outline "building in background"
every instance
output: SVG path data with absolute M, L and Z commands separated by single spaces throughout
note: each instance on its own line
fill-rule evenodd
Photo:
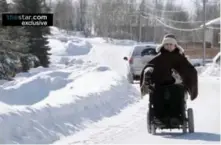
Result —
M 211 47 L 215 47 L 220 46 L 220 22 L 221 20 L 219 16 L 218 18 L 211 20 L 206 23 L 206 42 L 209 42 L 211 45 Z

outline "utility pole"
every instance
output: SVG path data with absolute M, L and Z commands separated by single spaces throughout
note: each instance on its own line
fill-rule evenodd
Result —
M 139 25 L 139 42 L 141 42 L 142 32 L 142 28 L 141 15 L 144 10 L 144 4 L 145 4 L 144 0 L 142 0 L 142 1 L 139 7 L 139 21 L 138 19 L 139 23 L 138 21 Z
M 203 67 L 205 65 L 205 61 L 206 49 L 206 45 L 205 34 L 206 28 L 205 24 L 206 20 L 206 0 L 203 0 Z
M 129 9 L 130 15 L 130 30 L 131 40 L 133 40 L 133 30 L 132 26 L 133 20 L 132 22 L 134 15 L 132 15 L 133 9 L 133 0 L 130 0 L 130 5 Z
M 142 32 L 141 30 L 142 30 L 141 16 L 141 9 L 139 12 L 139 42 L 141 42 L 141 37 L 142 35 L 141 36 Z
M 139 8 L 137 22 L 137 26 L 139 27 L 138 30 L 138 34 L 137 41 L 140 42 L 141 32 L 141 21 L 140 23 L 141 17 L 141 12 Z
M 155 2 L 154 17 L 153 23 L 154 21 L 153 25 L 154 23 L 153 30 L 153 42 L 156 42 L 156 27 L 155 29 L 156 25 L 156 18 L 157 12 L 156 14 L 157 9 L 156 11 L 157 5 L 157 0 L 154 0 Z

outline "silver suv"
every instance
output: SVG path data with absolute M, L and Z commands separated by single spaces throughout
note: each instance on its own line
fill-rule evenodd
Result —
M 157 44 L 146 44 L 144 45 L 138 45 L 134 46 L 132 51 L 129 57 L 124 57 L 124 60 L 128 61 L 129 65 L 131 78 L 130 82 L 133 82 L 133 80 L 138 80 L 140 77 L 141 72 L 144 67 L 147 63 L 149 61 L 158 54 L 157 53 L 155 50 L 157 46 Z

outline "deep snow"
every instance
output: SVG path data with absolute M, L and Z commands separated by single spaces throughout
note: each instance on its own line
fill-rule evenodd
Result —
M 172 130 L 170 133 L 170 130 L 157 130 L 157 135 L 155 136 L 151 135 L 147 133 L 146 121 L 146 117 L 148 102 L 148 96 L 141 100 L 137 103 L 130 105 L 119 114 L 113 117 L 109 118 L 105 118 L 98 122 L 87 124 L 87 128 L 78 132 L 71 136 L 63 138 L 60 140 L 55 142 L 54 144 L 115 144 L 176 144 L 197 144 L 201 143 L 210 144 L 220 144 L 220 78 L 216 77 L 206 76 L 208 77 L 200 77 L 199 82 L 199 97 L 194 101 L 188 101 L 188 108 L 194 108 L 195 133 L 183 135 L 181 130 Z M 139 87 L 136 85 L 137 89 Z
M 113 116 L 126 106 L 137 101 L 138 100 L 139 92 L 129 84 L 125 76 L 119 74 L 117 71 L 110 68 L 108 64 L 95 60 L 99 54 L 93 48 L 100 39 L 87 40 L 83 38 L 69 35 L 52 26 L 52 34 L 49 38 L 49 45 L 52 49 L 51 51 L 52 55 L 50 59 L 52 63 L 49 68 L 43 68 L 41 67 L 29 70 L 31 72 L 17 74 L 14 81 L 6 82 L 2 82 L 0 86 L 0 102 L 1 106 L 0 111 L 0 128 L 0 143 L 51 143 L 57 140 L 62 136 L 67 136 L 83 128 L 84 128 L 84 122 L 95 122 L 105 117 Z M 91 42 L 96 44 L 92 46 Z M 98 46 L 103 48 L 106 46 Z
M 51 64 L 49 68 L 40 68 L 31 69 L 30 72 L 17 74 L 14 81 L 0 83 L 0 105 L 0 143 L 4 144 L 9 143 L 53 143 L 68 144 L 79 143 L 83 144 L 90 143 L 143 143 L 158 142 L 173 143 L 177 142 L 188 143 L 196 143 L 200 142 L 207 143 L 211 143 L 218 142 L 220 122 L 218 115 L 220 89 L 219 76 L 211 76 L 220 73 L 220 69 L 216 69 L 215 65 L 210 65 L 201 69 L 204 73 L 200 78 L 200 96 L 198 100 L 189 104 L 195 108 L 197 133 L 179 137 L 168 138 L 163 136 L 157 137 L 153 137 L 147 134 L 145 123 L 148 96 L 141 101 L 138 84 L 130 85 L 127 79 L 128 64 L 123 59 L 124 56 L 128 56 L 132 48 L 129 41 L 116 40 L 112 43 L 108 42 L 101 38 L 86 38 L 74 36 L 52 26 L 52 34 L 49 38 L 49 45 L 52 49 Z M 208 108 L 203 106 L 209 106 Z

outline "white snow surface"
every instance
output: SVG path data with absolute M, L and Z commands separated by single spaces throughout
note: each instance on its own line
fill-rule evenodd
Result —
M 201 76 L 211 76 L 220 77 L 220 64 L 214 63 L 212 63 L 208 65 L 204 68 L 204 70 L 201 74 Z
M 139 92 L 127 81 L 126 77 L 111 68 L 103 62 L 100 63 L 95 50 L 91 53 L 92 45 L 97 47 L 97 43 L 101 45 L 101 49 L 106 47 L 99 38 L 88 40 L 84 38 L 77 37 L 67 34 L 52 26 L 52 34 L 49 38 L 49 46 L 52 48 L 51 53 L 51 64 L 49 68 L 43 68 L 41 67 L 32 69 L 27 73 L 23 73 L 17 74 L 14 80 L 9 82 L 1 82 L 0 89 L 0 105 L 1 103 L 0 112 L 0 143 L 3 144 L 17 143 L 21 144 L 40 143 L 51 143 L 57 140 L 62 136 L 68 136 L 81 129 L 84 128 L 84 122 L 95 122 L 105 117 L 113 116 L 119 112 L 129 104 L 136 102 L 138 100 Z M 120 57 L 117 53 L 116 58 Z M 113 48 L 116 50 L 119 48 Z
M 220 114 L 219 110 L 220 102 L 220 76 L 214 75 L 206 71 L 209 67 L 213 68 L 210 72 L 216 73 L 221 72 L 212 65 L 209 65 L 201 70 L 205 73 L 199 76 L 199 96 L 194 102 L 188 101 L 188 107 L 194 108 L 195 126 L 196 133 L 183 135 L 176 130 L 171 133 L 164 131 L 161 134 L 154 136 L 148 134 L 146 128 L 146 116 L 148 101 L 148 95 L 141 100 L 138 84 L 129 84 L 127 79 L 128 65 L 123 59 L 124 56 L 128 56 L 132 48 L 129 43 L 113 44 L 108 43 L 102 38 L 86 38 L 73 36 L 72 33 L 68 33 L 51 26 L 52 34 L 49 38 L 49 45 L 52 49 L 51 62 L 49 69 L 40 67 L 32 69 L 27 73 L 23 73 L 17 74 L 14 80 L 9 82 L 1 82 L 0 87 L 0 128 L 0 144 L 7 144 L 15 143 L 22 144 L 88 144 L 107 143 L 128 144 L 141 143 L 145 144 L 152 143 L 219 143 L 220 139 Z
M 171 131 L 169 130 L 157 130 L 157 134 L 155 136 L 147 133 L 146 121 L 146 117 L 148 102 L 148 96 L 141 100 L 137 103 L 130 105 L 119 114 L 113 117 L 109 118 L 105 118 L 99 122 L 93 123 L 87 123 L 87 128 L 78 132 L 71 136 L 63 138 L 60 140 L 55 142 L 54 144 L 70 144 L 68 145 L 77 144 L 156 144 L 154 143 L 161 144 L 219 144 L 220 142 L 220 82 L 219 78 L 209 77 L 200 78 L 199 84 L 199 94 L 198 98 L 194 101 L 188 101 L 188 108 L 193 108 L 194 111 L 195 133 L 189 134 L 182 134 L 182 131 L 175 129 Z
M 51 27 L 51 31 L 52 35 L 48 37 L 49 39 L 49 46 L 52 48 L 50 52 L 51 53 L 56 56 L 72 56 L 81 55 L 85 55 L 89 53 L 92 47 L 92 46 L 89 42 L 84 40 L 84 39 L 74 36 L 70 35 L 66 32 L 58 29 L 55 27 Z
M 201 71 L 203 72 L 199 75 L 206 77 L 207 76 L 221 77 L 220 76 L 220 57 L 221 53 L 219 53 L 221 52 L 217 53 L 217 55 L 213 58 L 212 63 L 207 64 L 205 68 L 204 66 Z
M 96 66 L 92 65 L 71 67 L 64 70 L 48 71 L 41 73 L 20 81 L 9 84 L 4 84 L 4 88 L 1 88 L 1 101 L 2 107 L 0 116 L 1 120 L 0 143 L 49 143 L 58 139 L 63 135 L 69 135 L 83 127 L 82 123 L 85 121 L 96 121 L 105 116 L 111 116 L 118 112 L 122 107 L 135 101 L 134 95 L 136 95 L 132 87 L 128 84 L 126 80 L 121 77 L 115 72 L 111 71 L 108 67 L 102 66 Z
M 86 129 L 81 130 L 68 137 L 63 137 L 59 140 L 53 143 L 56 144 L 123 144 L 151 144 L 155 143 L 166 144 L 184 144 L 189 143 L 193 144 L 206 143 L 211 143 L 220 144 L 220 74 L 220 65 L 213 63 L 209 63 L 205 66 L 201 66 L 199 73 L 199 94 L 197 99 L 193 101 L 188 100 L 188 108 L 193 108 L 194 112 L 195 124 L 195 133 L 191 134 L 182 134 L 180 130 L 172 130 L 171 132 L 168 130 L 157 131 L 158 135 L 154 136 L 147 133 L 146 122 L 146 117 L 148 102 L 148 94 L 144 99 L 129 105 L 118 114 L 112 117 L 106 117 L 101 120 L 97 122 L 85 122 Z M 103 47 L 99 48 L 97 45 L 97 49 L 100 49 L 99 54 L 96 58 L 120 72 L 122 71 L 120 68 L 120 62 L 119 64 L 121 58 L 113 57 L 116 53 L 114 48 L 110 47 L 111 46 L 106 44 L 105 48 L 109 48 L 102 51 Z M 139 87 L 137 83 L 132 86 L 139 91 Z M 129 53 L 123 52 L 117 52 L 120 53 L 127 55 Z M 127 47 L 120 44 L 125 50 Z M 104 54 L 114 54 L 112 55 L 106 55 Z M 117 64 L 114 62 L 117 60 Z

